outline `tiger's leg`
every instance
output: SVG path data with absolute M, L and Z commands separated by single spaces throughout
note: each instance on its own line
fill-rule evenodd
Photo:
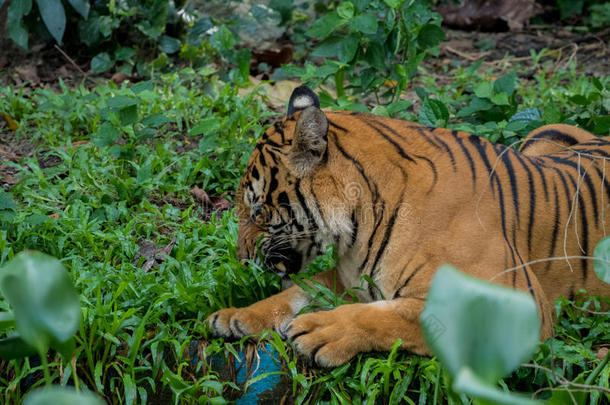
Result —
M 424 306 L 424 300 L 412 298 L 398 298 L 398 299 L 365 303 L 346 304 L 333 310 L 300 315 L 287 325 L 284 334 L 293 341 L 298 352 L 310 359 L 312 363 L 324 367 L 332 367 L 340 365 L 348 361 L 358 353 L 376 350 L 388 351 L 398 338 L 402 339 L 402 348 L 417 354 L 426 355 L 431 354 L 424 341 L 419 322 L 419 318 Z
M 277 332 L 281 331 L 294 316 L 311 301 L 311 296 L 297 286 L 292 286 L 284 291 L 244 308 L 231 308 L 223 309 L 212 314 L 206 319 L 214 336 L 239 339 L 249 335 L 258 335 L 264 330 L 273 330 Z M 343 293 L 343 287 L 336 276 L 335 270 L 330 270 L 318 274 L 312 278 L 328 288 L 335 289 L 338 294 Z
M 528 156 L 541 156 L 562 151 L 563 150 L 579 143 L 591 141 L 597 139 L 596 136 L 582 129 L 570 125 L 562 124 L 553 124 L 543 126 L 532 131 L 527 135 L 524 141 L 518 150 Z

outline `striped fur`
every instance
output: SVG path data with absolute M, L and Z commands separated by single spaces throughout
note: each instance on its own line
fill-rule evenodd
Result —
M 519 151 L 495 144 L 471 134 L 353 112 L 321 112 L 315 105 L 279 121 L 259 140 L 237 194 L 239 225 L 238 254 L 243 258 L 256 258 L 255 248 L 258 242 L 267 267 L 283 275 L 298 271 L 329 244 L 336 245 L 339 259 L 335 269 L 317 276 L 318 281 L 341 292 L 344 287 L 359 286 L 365 274 L 376 283 L 357 290 L 361 303 L 342 306 L 334 310 L 295 316 L 309 301 L 309 296 L 295 286 L 244 309 L 231 308 L 216 312 L 208 320 L 214 334 L 238 338 L 272 328 L 295 342 L 296 349 L 322 367 L 342 364 L 359 352 L 389 349 L 397 338 L 402 338 L 403 348 L 419 354 L 429 354 L 420 332 L 419 317 L 432 277 L 439 266 L 447 262 L 476 277 L 528 292 L 538 303 L 543 339 L 552 333 L 553 301 L 560 296 L 574 297 L 582 288 L 590 294 L 610 297 L 610 288 L 594 275 L 592 261 L 581 256 L 591 256 L 596 243 L 610 230 L 610 186 L 606 177 L 606 158 L 610 156 L 610 143 L 583 130 L 565 125 L 550 125 L 531 132 Z M 294 155 L 310 152 L 297 169 Z

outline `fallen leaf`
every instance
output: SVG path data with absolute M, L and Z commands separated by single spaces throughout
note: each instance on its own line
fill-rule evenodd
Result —
M 461 28 L 481 28 L 489 30 L 499 30 L 499 23 L 505 22 L 511 31 L 520 31 L 524 25 L 528 23 L 530 18 L 542 12 L 542 6 L 533 0 L 463 0 L 458 4 L 446 3 L 437 7 L 437 11 L 442 15 L 444 25 Z
M 134 266 L 138 265 L 140 258 L 144 257 L 146 260 L 141 267 L 147 271 L 154 267 L 156 267 L 166 259 L 166 256 L 170 254 L 175 244 L 177 237 L 174 237 L 167 245 L 161 248 L 157 248 L 154 242 L 144 240 L 139 242 L 138 241 L 139 250 L 136 254 L 133 262 Z
M 52 213 L 54 214 L 50 214 L 47 216 L 54 219 L 57 220 L 59 219 L 59 214 L 57 213 Z
M 213 210 L 222 212 L 223 211 L 228 210 L 231 208 L 231 204 L 227 199 L 222 196 L 216 196 L 211 198 L 211 199 Z
M 36 67 L 31 65 L 22 65 L 16 67 L 15 70 L 24 81 L 28 81 L 34 84 L 40 84 L 40 79 L 38 75 Z
M 11 130 L 16 131 L 19 127 L 19 126 L 16 122 L 10 115 L 6 114 L 2 114 L 3 117 L 7 123 L 8 126 Z
M 202 189 L 197 186 L 195 186 L 190 190 L 190 194 L 194 196 L 201 203 L 205 206 L 211 206 L 213 205 L 207 193 Z
M 608 354 L 609 349 L 607 347 L 603 347 L 599 349 L 596 356 L 599 360 L 601 360 L 607 356 Z
M 120 85 L 123 81 L 128 80 L 128 76 L 123 73 L 119 72 L 117 72 L 112 75 L 111 79 L 115 84 Z

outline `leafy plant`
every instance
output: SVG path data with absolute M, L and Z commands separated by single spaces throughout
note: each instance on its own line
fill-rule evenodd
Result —
M 338 4 L 334 10 L 330 10 L 310 26 L 305 35 L 320 41 L 310 56 L 325 58 L 320 66 L 307 62 L 303 68 L 292 66 L 284 67 L 284 72 L 291 76 L 297 76 L 310 85 L 316 87 L 328 79 L 333 77 L 338 99 L 337 104 L 341 109 L 368 110 L 359 103 L 352 103 L 346 96 L 346 89 L 362 97 L 374 92 L 378 103 L 389 104 L 386 108 L 391 110 L 405 108 L 405 103 L 392 104 L 399 101 L 399 96 L 416 73 L 417 67 L 428 51 L 435 48 L 445 37 L 440 25 L 440 19 L 436 13 L 430 11 L 427 3 L 416 1 L 375 1 L 345 1 Z M 336 104 L 326 92 L 321 94 L 321 103 L 327 106 Z
M 75 369 L 73 373 L 76 391 L 62 387 L 52 387 L 47 360 L 47 352 L 50 347 L 60 352 L 66 361 L 70 359 L 75 349 L 73 336 L 78 329 L 80 321 L 80 310 L 79 297 L 61 263 L 52 257 L 36 252 L 23 252 L 0 268 L 0 291 L 11 306 L 12 312 L 0 312 L 0 333 L 15 327 L 18 332 L 0 340 L 0 358 L 8 360 L 27 356 L 38 353 L 42 361 L 46 387 L 33 392 L 25 398 L 24 404 L 61 403 L 70 403 L 88 405 L 98 405 L 103 403 L 98 397 L 78 390 L 79 383 Z
M 36 4 L 36 9 L 33 8 L 33 0 L 10 0 L 7 16 L 7 24 L 9 35 L 13 41 L 23 48 L 28 49 L 28 41 L 29 27 L 24 24 L 25 18 L 29 16 L 32 21 L 39 15 L 43 22 L 49 34 L 54 38 L 56 42 L 61 44 L 64 34 L 66 26 L 66 14 L 62 0 L 34 0 Z M 90 5 L 88 0 L 68 0 L 68 2 L 75 11 L 86 21 L 89 14 Z

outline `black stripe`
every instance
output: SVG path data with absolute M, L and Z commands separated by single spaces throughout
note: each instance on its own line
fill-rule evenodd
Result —
M 369 277 L 373 278 L 376 272 L 378 263 L 381 257 L 385 251 L 385 249 L 389 241 L 398 212 L 397 206 L 394 211 L 391 217 L 387 226 L 381 243 L 377 251 L 377 253 L 373 263 L 371 272 Z
M 353 163 L 356 168 L 366 183 L 370 193 L 371 193 L 374 204 L 378 199 L 378 188 L 376 183 L 370 184 L 369 177 L 366 173 L 361 163 L 356 159 L 346 152 L 339 142 L 338 136 L 333 132 L 330 133 L 334 138 L 334 143 L 337 148 L 344 158 Z
M 501 158 L 504 164 L 508 174 L 510 183 L 511 191 L 513 199 L 513 204 L 515 212 L 515 219 L 518 226 L 520 222 L 520 210 L 519 201 L 517 180 L 512 163 L 510 159 L 511 152 L 510 151 L 503 154 Z
M 452 133 L 454 136 L 458 144 L 462 150 L 469 164 L 471 171 L 472 180 L 473 186 L 474 187 L 476 183 L 476 173 L 474 161 L 470 153 L 466 147 L 465 146 L 462 139 L 458 134 L 458 132 L 454 130 Z
M 575 138 L 563 132 L 556 130 L 546 130 L 540 132 L 527 140 L 522 146 L 520 150 L 523 151 L 538 141 L 543 140 L 549 140 L 562 142 L 570 146 L 577 144 L 578 142 Z
M 551 242 L 548 258 L 554 257 L 554 254 L 559 228 L 561 224 L 561 216 L 557 186 L 554 182 L 555 206 L 555 210 L 554 223 Z M 552 263 L 551 261 L 547 262 L 546 270 L 548 271 Z
M 454 173 L 457 169 L 455 159 L 453 152 L 447 144 L 447 143 L 443 141 L 440 137 L 433 132 L 429 133 L 433 136 L 436 141 L 440 143 L 443 148 L 449 155 L 452 165 Z
M 497 175 L 490 164 L 487 155 L 487 151 L 485 145 L 481 142 L 481 138 L 480 138 L 475 135 L 471 135 L 467 138 L 471 145 L 473 145 L 479 156 L 485 165 L 487 170 L 489 174 L 489 179 L 493 195 L 495 196 L 494 182 L 492 181 L 495 179 L 497 184 L 497 179 L 498 179 Z
M 401 296 L 402 292 L 408 285 L 411 280 L 419 270 L 420 270 L 424 267 L 425 263 L 422 263 L 415 268 L 407 278 L 401 287 L 397 289 L 396 293 L 394 295 L 393 299 L 397 298 Z
M 385 139 L 392 144 L 400 156 L 409 161 L 415 163 L 414 159 L 406 153 L 402 147 L 388 135 L 383 131 L 376 127 L 376 123 L 377 124 L 387 131 L 395 135 L 399 136 L 396 131 L 384 124 L 378 121 L 374 122 L 359 117 L 361 120 L 363 122 L 373 129 L 380 135 Z

